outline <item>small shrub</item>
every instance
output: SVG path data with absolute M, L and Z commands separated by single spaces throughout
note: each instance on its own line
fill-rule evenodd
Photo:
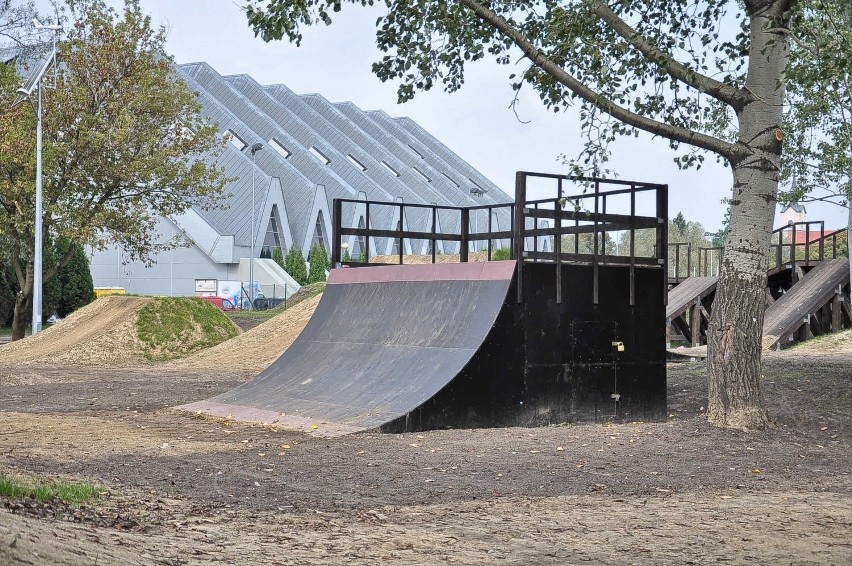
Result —
M 491 257 L 492 261 L 498 261 L 507 260 L 511 259 L 511 250 L 508 248 L 500 248 L 492 251 L 492 255 Z
M 224 313 L 210 303 L 191 297 L 166 297 L 154 299 L 139 311 L 136 324 L 137 334 L 143 346 L 143 353 L 147 359 L 160 361 L 177 358 L 195 351 L 212 346 L 236 336 L 240 331 Z
M 310 269 L 308 276 L 308 283 L 314 283 L 324 281 L 326 280 L 326 273 L 329 268 L 329 260 L 324 246 L 314 245 L 311 249 L 309 257 Z
M 308 283 L 308 275 L 304 257 L 300 249 L 292 247 L 286 256 L 284 268 L 289 275 L 301 285 L 304 285 Z

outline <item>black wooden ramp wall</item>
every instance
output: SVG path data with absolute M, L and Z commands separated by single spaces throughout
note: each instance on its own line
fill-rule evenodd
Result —
M 425 403 L 456 377 L 480 349 L 505 303 L 516 265 L 514 261 L 416 265 L 337 269 L 331 272 L 323 297 L 304 331 L 284 354 L 256 378 L 235 389 L 211 399 L 178 407 L 217 416 L 273 423 L 330 436 L 374 428 L 404 416 Z

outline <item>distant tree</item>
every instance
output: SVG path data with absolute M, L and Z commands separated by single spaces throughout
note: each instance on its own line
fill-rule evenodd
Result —
M 11 267 L 8 262 L 0 262 L 0 325 L 5 326 L 10 325 L 13 318 L 16 295 L 18 291 L 17 280 Z
M 73 248 L 71 259 L 57 277 L 61 285 L 61 296 L 57 310 L 57 315 L 63 318 L 94 300 L 94 287 L 88 258 L 81 246 L 72 244 Z
M 285 261 L 283 253 L 281 247 L 275 247 L 272 252 L 272 259 L 281 267 L 286 270 Z
M 687 229 L 687 222 L 682 212 L 680 210 L 671 223 L 676 230 L 676 235 L 681 235 L 685 233 Z M 669 234 L 669 238 L 673 237 L 671 231 Z
M 305 260 L 301 250 L 294 245 L 289 251 L 285 259 L 285 270 L 295 281 L 301 285 L 304 285 L 308 283 L 308 275 Z
M 796 15 L 794 32 L 792 36 L 790 64 L 786 74 L 788 79 L 788 104 L 786 119 L 791 125 L 784 140 L 784 176 L 790 182 L 788 190 L 782 192 L 779 199 L 785 203 L 806 202 L 816 200 L 832 202 L 847 209 L 847 241 L 852 233 L 852 5 L 849 1 L 831 0 L 800 0 L 801 10 Z
M 155 237 L 158 218 L 181 213 L 193 205 L 212 206 L 218 200 L 226 181 L 220 169 L 197 157 L 202 154 L 215 155 L 223 146 L 216 127 L 202 120 L 197 94 L 175 76 L 171 59 L 164 54 L 165 32 L 152 27 L 150 18 L 141 12 L 138 0 L 126 0 L 120 15 L 102 0 L 66 0 L 72 24 L 60 46 L 57 89 L 43 89 L 44 125 L 44 240 L 63 240 L 100 249 L 115 241 L 127 251 L 131 260 L 137 259 L 150 263 L 158 251 L 180 243 L 161 244 Z M 21 80 L 13 65 L 5 66 L 0 71 L 0 257 L 11 265 L 21 291 L 16 298 L 12 339 L 23 338 L 27 313 L 32 311 L 34 256 L 35 160 L 35 118 L 28 103 L 11 107 Z M 75 248 L 71 247 L 43 276 L 46 286 L 72 258 Z
M 310 251 L 309 257 L 310 271 L 308 277 L 308 282 L 311 283 L 326 281 L 326 273 L 330 267 L 328 257 L 324 246 L 318 245 L 314 245 Z

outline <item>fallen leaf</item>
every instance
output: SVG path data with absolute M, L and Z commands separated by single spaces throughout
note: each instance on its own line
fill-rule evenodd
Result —
M 754 468 L 750 471 L 755 474 L 760 474 L 761 472 L 762 471 L 758 468 Z

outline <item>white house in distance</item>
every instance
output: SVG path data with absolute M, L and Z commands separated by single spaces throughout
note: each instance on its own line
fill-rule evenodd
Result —
M 296 95 L 284 85 L 262 86 L 246 75 L 223 77 L 203 62 L 176 66 L 177 74 L 199 93 L 204 116 L 219 124 L 222 136 L 230 141 L 217 162 L 227 177 L 239 179 L 229 185 L 221 207 L 207 211 L 194 207 L 181 216 L 160 219 L 159 230 L 161 242 L 183 235 L 193 244 L 161 253 L 150 269 L 138 262 L 130 262 L 119 246 L 92 253 L 91 270 L 96 287 L 123 287 L 130 293 L 164 295 L 193 295 L 196 280 L 248 280 L 248 260 L 253 239 L 256 258 L 264 248 L 280 247 L 285 254 L 294 245 L 307 257 L 312 244 L 320 244 L 330 251 L 333 198 L 456 206 L 473 206 L 508 203 L 513 199 L 409 118 L 393 118 L 382 111 L 362 111 L 350 102 L 331 103 L 318 94 Z M 395 230 L 400 225 L 413 230 L 430 231 L 432 221 L 407 210 L 404 218 L 399 217 L 398 207 L 377 207 L 371 210 L 370 227 Z M 280 286 L 293 281 L 269 259 L 255 262 L 255 277 L 266 293 L 281 296 Z M 369 243 L 371 255 L 398 253 L 398 240 L 379 237 Z M 344 221 L 353 226 L 364 226 L 364 205 L 344 207 Z M 491 214 L 492 230 L 510 230 L 509 212 L 505 209 Z M 458 231 L 459 217 L 442 213 L 438 219 L 439 230 Z M 429 253 L 429 242 L 405 242 L 405 253 Z M 354 237 L 348 242 L 351 256 L 358 257 L 366 243 Z M 472 229 L 486 229 L 487 213 L 471 216 Z M 456 253 L 458 244 L 439 243 L 437 252 Z M 255 185 L 255 230 L 252 234 L 252 181 Z M 258 142 L 264 147 L 252 157 L 250 148 Z

